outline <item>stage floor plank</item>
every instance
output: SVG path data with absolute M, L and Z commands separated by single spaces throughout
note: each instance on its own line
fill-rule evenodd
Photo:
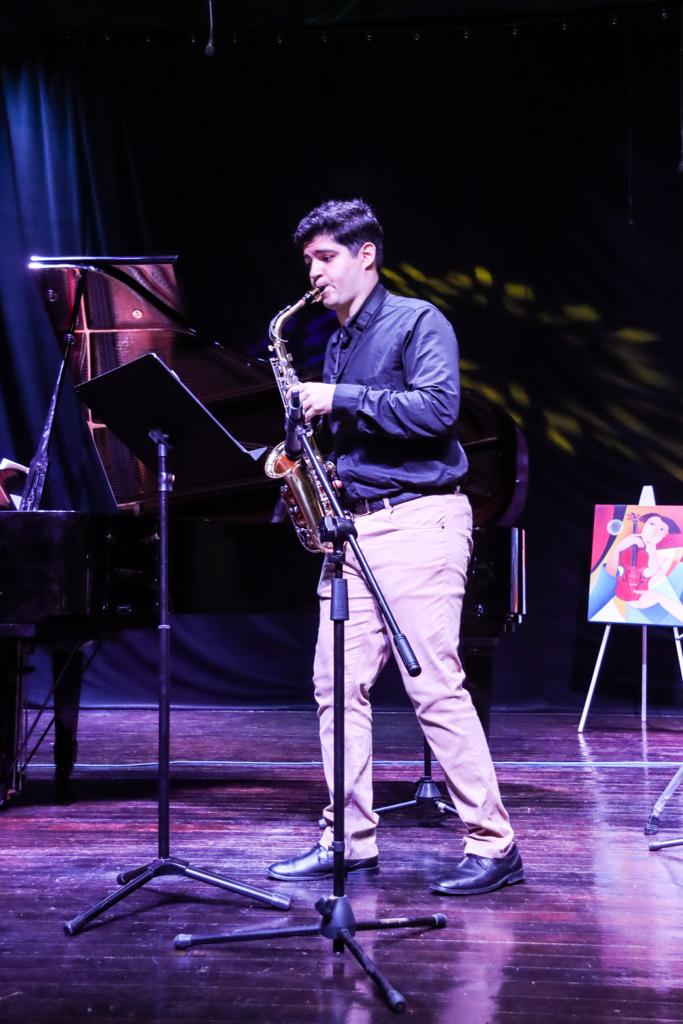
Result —
M 310 847 L 318 837 L 317 822 L 324 796 L 313 709 L 173 710 L 171 854 L 239 881 L 292 896 L 294 908 L 286 914 L 186 878 L 160 878 L 130 896 L 73 938 L 64 935 L 61 924 L 115 889 L 117 871 L 151 861 L 157 853 L 155 772 L 156 716 L 152 710 L 82 710 L 79 753 L 71 803 L 55 804 L 47 742 L 35 758 L 24 793 L 1 815 L 0 1020 L 13 1023 L 130 1021 L 144 1023 L 374 1024 L 392 1017 L 351 955 L 335 956 L 327 939 L 317 936 L 175 950 L 174 935 L 319 923 L 313 902 L 331 892 L 331 883 L 278 885 L 263 876 L 266 864 Z M 575 714 L 493 713 L 490 745 L 525 863 L 527 882 L 489 895 L 457 899 L 432 895 L 427 883 L 446 874 L 460 852 L 461 825 L 452 815 L 425 826 L 411 809 L 384 816 L 380 827 L 381 873 L 373 879 L 351 878 L 348 890 L 356 918 L 446 913 L 446 930 L 358 933 L 361 945 L 406 997 L 405 1019 L 428 1024 L 555 1024 L 559 1021 L 683 1022 L 683 845 L 652 853 L 643 832 L 645 818 L 682 760 L 683 724 L 677 717 L 653 717 L 644 730 L 635 716 L 593 714 L 580 738 Z M 376 713 L 376 803 L 383 804 L 411 798 L 421 766 L 422 741 L 410 712 Z M 664 810 L 658 839 L 683 835 L 683 785 Z

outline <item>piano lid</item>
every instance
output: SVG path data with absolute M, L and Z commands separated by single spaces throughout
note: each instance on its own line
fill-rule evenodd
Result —
M 282 438 L 282 405 L 268 365 L 250 362 L 218 343 L 201 338 L 189 323 L 176 272 L 177 255 L 149 257 L 32 257 L 29 263 L 62 352 L 67 344 L 70 328 L 73 335 L 66 366 L 74 387 L 153 351 L 246 448 L 274 444 Z M 88 427 L 118 507 L 154 508 L 158 501 L 156 477 L 84 406 Z M 179 478 L 173 492 L 173 502 L 192 496 L 213 493 L 261 481 L 262 472 L 255 467 L 253 479 L 196 480 L 188 487 Z M 270 412 L 260 428 L 246 415 L 251 395 L 267 391 Z
M 173 255 L 153 257 L 52 257 L 32 256 L 28 265 L 35 273 L 48 314 L 58 339 L 62 340 L 70 325 L 77 293 L 77 284 L 80 279 L 85 279 L 84 300 L 77 310 L 76 328 L 93 330 L 152 328 L 177 329 L 191 334 L 195 334 L 185 314 L 184 304 L 177 282 L 175 267 L 178 257 Z
M 469 466 L 464 490 L 471 502 L 474 526 L 496 525 L 511 526 L 517 523 L 525 505 L 528 481 L 528 449 L 523 433 L 506 410 L 490 401 L 477 391 L 466 389 L 462 394 L 457 430 L 459 439 L 467 455 Z

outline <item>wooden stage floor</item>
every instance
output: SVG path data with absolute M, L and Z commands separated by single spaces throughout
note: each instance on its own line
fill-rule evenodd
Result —
M 318 923 L 314 902 L 332 891 L 329 882 L 277 886 L 262 875 L 268 862 L 311 847 L 318 835 L 317 820 L 324 799 L 313 710 L 173 710 L 171 854 L 241 882 L 290 894 L 294 907 L 286 914 L 186 878 L 159 878 L 133 894 L 74 937 L 64 935 L 62 924 L 116 888 L 116 872 L 152 860 L 157 853 L 155 776 L 156 716 L 151 710 L 82 711 L 78 765 L 70 804 L 54 804 L 48 748 L 38 753 L 24 794 L 1 816 L 0 1021 L 27 1024 L 43 1022 L 225 1022 L 372 1024 L 393 1018 L 351 955 L 334 956 L 329 940 L 317 936 L 175 950 L 175 934 Z M 652 806 L 683 759 L 683 723 L 676 717 L 652 717 L 645 731 L 635 716 L 592 714 L 584 738 L 577 737 L 577 715 L 498 712 L 492 716 L 491 748 L 526 866 L 527 883 L 483 896 L 455 899 L 429 894 L 428 882 L 445 874 L 459 854 L 461 827 L 452 815 L 433 827 L 420 823 L 413 811 L 394 812 L 380 823 L 381 873 L 373 879 L 351 878 L 348 890 L 356 918 L 447 913 L 447 929 L 358 933 L 363 947 L 408 999 L 404 1018 L 427 1024 L 532 1024 L 536 1022 L 683 1022 L 683 846 L 651 853 L 642 829 Z M 376 713 L 377 804 L 411 798 L 421 765 L 421 741 L 411 713 L 385 711 Z M 659 839 L 683 835 L 683 786 L 663 811 Z

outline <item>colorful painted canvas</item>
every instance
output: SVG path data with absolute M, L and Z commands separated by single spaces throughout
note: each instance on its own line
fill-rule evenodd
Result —
M 640 625 L 683 626 L 683 506 L 596 505 L 595 509 L 588 614 L 589 621 Z

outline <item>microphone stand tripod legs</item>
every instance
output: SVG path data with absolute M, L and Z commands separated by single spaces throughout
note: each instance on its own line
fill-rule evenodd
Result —
M 397 917 L 356 922 L 349 898 L 345 893 L 344 845 L 344 624 L 349 618 L 347 581 L 343 578 L 344 544 L 356 532 L 353 522 L 343 516 L 325 517 L 320 528 L 320 540 L 333 544 L 333 553 L 327 556 L 334 566 L 330 615 L 333 622 L 334 715 L 334 787 L 333 894 L 329 898 L 317 900 L 315 907 L 321 916 L 320 924 L 286 928 L 264 929 L 209 935 L 178 934 L 173 942 L 176 948 L 184 950 L 196 945 L 230 943 L 319 934 L 332 941 L 333 952 L 340 954 L 347 948 L 378 988 L 387 1005 L 395 1013 L 403 1012 L 406 1002 L 405 997 L 393 987 L 363 950 L 355 938 L 356 931 L 422 927 L 443 928 L 448 922 L 442 913 L 417 918 Z

